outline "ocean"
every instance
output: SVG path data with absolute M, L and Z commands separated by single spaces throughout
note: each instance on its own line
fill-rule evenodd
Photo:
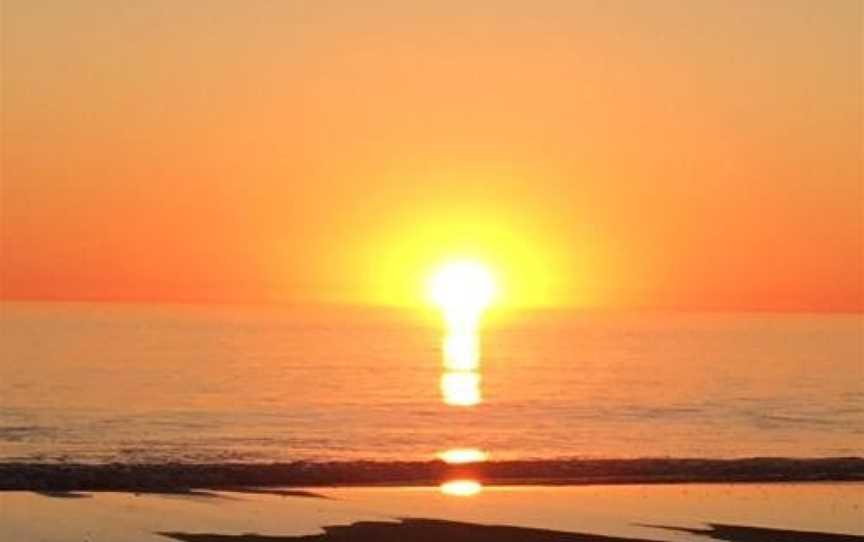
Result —
M 673 457 L 707 458 L 860 456 L 864 451 L 864 324 L 860 315 L 820 314 L 531 311 L 490 314 L 480 333 L 480 359 L 469 383 L 469 401 L 448 401 L 442 357 L 444 331 L 435 314 L 404 309 L 262 307 L 4 302 L 0 351 L 0 461 L 104 463 L 204 463 L 367 460 L 390 461 L 428 460 L 452 448 L 479 450 L 493 460 Z

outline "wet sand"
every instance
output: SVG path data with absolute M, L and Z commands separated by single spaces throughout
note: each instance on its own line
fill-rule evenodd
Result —
M 27 541 L 109 540 L 113 542 L 174 541 L 187 542 L 391 541 L 506 542 L 607 542 L 724 540 L 734 542 L 864 541 L 864 458 L 801 459 L 751 458 L 732 460 L 663 459 L 494 462 L 462 466 L 440 462 L 360 462 L 257 464 L 0 464 L 0 539 Z M 457 497 L 440 493 L 436 485 L 459 477 L 485 483 L 480 495 Z
M 487 487 L 472 497 L 447 496 L 434 487 L 320 488 L 311 489 L 245 488 L 239 491 L 203 491 L 164 493 L 85 492 L 70 494 L 15 491 L 0 492 L 0 539 L 18 542 L 108 541 L 113 542 L 321 542 L 338 541 L 557 542 L 692 542 L 716 540 L 735 542 L 847 542 L 864 540 L 864 483 L 778 483 L 770 484 L 732 484 L 549 486 Z

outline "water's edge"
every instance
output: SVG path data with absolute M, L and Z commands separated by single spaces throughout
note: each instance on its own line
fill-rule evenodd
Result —
M 837 458 L 752 458 L 730 459 L 589 459 L 501 461 L 470 465 L 449 465 L 441 461 L 405 462 L 354 461 L 346 462 L 299 462 L 259 464 L 242 463 L 192 464 L 170 463 L 158 464 L 0 463 L 0 490 L 63 491 L 177 491 L 239 487 L 374 485 L 432 485 L 450 479 L 468 477 L 492 484 L 565 484 L 569 485 L 602 484 L 775 482 L 844 481 L 864 481 L 864 457 Z

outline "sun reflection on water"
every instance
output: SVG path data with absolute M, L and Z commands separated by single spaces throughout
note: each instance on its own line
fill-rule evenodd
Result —
M 475 448 L 456 448 L 440 452 L 437 457 L 448 464 L 462 464 L 479 463 L 488 460 L 489 453 Z
M 441 387 L 444 403 L 451 406 L 473 406 L 478 404 L 482 401 L 482 397 L 480 387 L 480 375 L 476 372 L 444 372 L 441 377 Z
M 463 330 L 451 331 L 445 336 L 442 347 L 444 371 L 440 381 L 442 396 L 445 403 L 452 406 L 473 406 L 482 402 L 482 397 L 480 384 L 481 378 L 478 371 L 480 356 L 478 335 L 476 330 Z
M 479 338 L 476 330 L 452 330 L 445 336 L 442 347 L 444 360 L 444 368 L 453 371 L 473 371 L 477 369 L 479 364 L 480 356 Z

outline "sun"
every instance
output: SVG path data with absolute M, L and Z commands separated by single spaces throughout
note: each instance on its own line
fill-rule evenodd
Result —
M 448 314 L 460 313 L 478 315 L 491 304 L 497 293 L 496 280 L 488 267 L 479 262 L 466 260 L 450 262 L 443 265 L 433 274 L 429 283 L 429 294 L 432 301 Z

